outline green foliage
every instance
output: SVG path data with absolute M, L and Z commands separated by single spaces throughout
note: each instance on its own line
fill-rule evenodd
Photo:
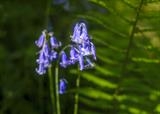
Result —
M 70 0 L 68 6 L 51 4 L 50 9 L 50 17 L 55 35 L 58 39 L 62 41 L 64 45 L 70 42 L 69 36 L 71 35 L 72 25 L 75 22 L 80 19 L 85 19 L 88 23 L 89 33 L 92 37 L 95 45 L 96 46 L 97 58 L 94 69 L 83 71 L 81 78 L 80 90 L 75 90 L 76 67 L 71 67 L 67 69 L 61 69 L 60 75 L 64 75 L 68 81 L 68 90 L 67 94 L 61 96 L 61 106 L 63 114 L 72 114 L 74 101 L 73 96 L 75 91 L 80 93 L 79 114 L 160 114 L 160 78 L 159 74 L 160 62 L 160 34 L 159 30 L 160 20 L 160 0 L 76 0 Z M 47 76 L 38 77 L 35 72 L 36 48 L 34 45 L 34 41 L 38 38 L 42 30 L 46 28 L 46 21 L 48 17 L 46 13 L 48 6 L 47 1 L 19 0 L 10 1 L 6 0 L 1 2 L 0 9 L 1 16 L 0 21 L 0 114 L 51 114 L 51 106 L 48 81 Z
M 90 86 L 92 88 L 89 90 L 83 90 L 82 92 L 85 96 L 82 96 L 82 101 L 88 108 L 81 108 L 89 111 L 83 111 L 83 114 L 93 113 L 88 110 L 89 106 L 92 109 L 98 109 L 97 114 L 99 114 L 103 106 L 103 111 L 100 113 L 104 114 L 104 112 L 112 114 L 143 114 L 160 113 L 158 110 L 160 97 L 158 93 L 160 92 L 159 79 L 160 81 L 159 72 L 159 53 L 160 49 L 159 47 L 160 43 L 159 34 L 158 29 L 159 31 L 159 21 L 160 1 L 133 0 L 129 1 L 125 0 L 114 1 L 108 0 L 88 0 L 93 4 L 103 8 L 107 11 L 106 12 L 94 11 L 89 11 L 84 14 L 78 16 L 84 18 L 93 23 L 93 27 L 91 33 L 96 44 L 97 54 L 98 58 L 97 65 L 94 72 L 84 73 L 82 77 L 92 83 Z M 100 99 L 106 100 L 106 103 L 102 102 L 100 107 L 98 106 Z M 89 103 L 89 99 L 91 99 L 95 102 Z M 85 101 L 84 98 L 86 95 L 87 99 Z M 96 105 L 91 105 L 93 103 Z M 94 92 L 90 91 L 93 90 Z

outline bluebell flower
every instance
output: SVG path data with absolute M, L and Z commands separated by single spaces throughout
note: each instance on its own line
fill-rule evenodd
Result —
M 49 54 L 48 56 L 49 52 L 48 54 L 48 49 L 46 45 L 46 44 L 45 42 L 42 48 L 42 50 L 40 50 L 39 54 L 39 58 L 36 60 L 39 66 L 38 69 L 36 67 L 36 72 L 40 75 L 42 75 L 46 73 L 46 67 L 47 69 L 50 65 Z
M 76 63 L 77 61 L 79 62 L 80 70 L 87 69 L 85 68 L 90 68 L 94 66 L 90 59 L 89 58 L 89 57 L 93 57 L 94 60 L 96 60 L 96 56 L 95 47 L 93 43 L 92 44 L 91 39 L 89 35 L 88 34 L 87 28 L 85 23 L 83 22 L 79 22 L 81 23 L 76 23 L 76 24 L 73 31 L 73 35 L 71 36 L 71 40 L 74 44 L 73 43 L 72 47 L 70 51 L 70 59 L 72 62 L 72 64 Z
M 49 57 L 50 61 L 56 60 L 58 57 L 58 53 L 56 51 L 52 50 L 51 50 L 49 54 Z
M 45 54 L 44 51 L 41 51 L 39 55 L 39 59 L 38 57 L 37 62 L 39 64 L 43 64 L 44 68 L 47 68 L 48 67 L 50 63 L 48 58 Z
M 96 59 L 96 53 L 94 44 L 91 42 L 87 43 L 83 43 L 83 44 L 79 46 L 79 50 L 80 50 L 82 55 L 84 56 L 88 56 L 92 55 L 95 61 Z
M 37 60 L 36 61 L 38 64 L 39 65 L 37 69 L 36 67 L 36 72 L 40 75 L 42 75 L 46 73 L 47 68 L 51 66 L 52 61 L 58 58 L 58 54 L 57 53 L 54 49 L 55 48 L 57 48 L 61 46 L 59 42 L 58 44 L 55 38 L 53 40 L 53 36 L 49 36 L 53 33 L 47 33 L 46 29 L 45 31 L 43 31 L 41 36 L 40 37 L 35 43 L 41 50 L 40 50 L 38 54 L 39 54 L 39 56 Z M 50 46 L 49 43 L 46 37 L 50 38 Z
M 59 94 L 64 94 L 66 91 L 67 86 L 67 82 L 66 79 L 62 78 L 61 80 L 60 78 L 59 89 Z
M 67 57 L 66 53 L 63 51 L 61 53 L 61 62 L 60 63 L 61 67 L 67 68 L 66 67 L 71 64 L 71 62 Z
M 36 72 L 40 75 L 42 75 L 46 73 L 46 68 L 45 68 L 43 63 L 40 63 L 38 68 L 36 68 Z
M 45 55 L 47 58 L 49 55 L 49 53 L 50 49 L 48 44 L 49 43 L 45 41 L 45 42 L 41 50 Z
M 78 59 L 78 54 L 79 56 L 77 49 L 75 47 L 71 47 L 70 54 L 70 59 L 73 65 Z
M 73 35 L 71 37 L 71 41 L 76 42 L 74 43 L 79 43 L 79 41 L 78 41 L 80 37 L 80 31 L 79 24 L 77 23 L 74 28 L 73 33 Z
M 46 35 L 45 34 L 46 30 L 44 30 L 38 40 L 35 41 L 35 43 L 40 49 L 42 47 L 45 41 L 45 40 Z
M 84 41 L 88 40 L 89 38 L 88 31 L 87 33 L 87 28 L 85 24 L 86 23 L 80 23 L 79 27 L 80 26 L 81 33 L 80 38 L 81 39 Z
M 74 31 L 72 36 L 71 37 L 71 41 L 78 44 L 82 44 L 84 42 L 89 39 L 88 32 L 87 34 L 87 29 L 85 23 L 77 23 L 74 28 Z
M 79 45 L 79 49 L 82 55 L 84 56 L 88 56 L 92 54 L 91 51 L 91 49 L 90 44 L 84 43 L 81 45 Z
M 53 37 L 53 33 L 51 33 L 50 36 L 51 36 L 50 39 L 50 43 L 52 48 L 59 48 L 61 46 L 61 42 L 58 42 L 54 36 Z

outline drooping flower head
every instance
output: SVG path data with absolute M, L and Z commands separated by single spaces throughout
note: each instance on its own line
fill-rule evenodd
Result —
M 76 24 L 73 31 L 73 35 L 71 37 L 71 41 L 78 44 L 82 44 L 84 42 L 89 39 L 86 25 L 84 22 L 80 22 L 82 23 L 76 23 Z
M 60 78 L 59 87 L 59 94 L 64 94 L 66 91 L 67 86 L 67 82 L 66 79 L 62 78 L 61 80 Z
M 66 53 L 63 51 L 61 53 L 61 62 L 60 63 L 61 67 L 66 68 L 69 64 L 70 66 L 71 62 L 67 57 Z
M 52 33 L 52 36 L 50 32 L 49 34 L 45 29 L 42 33 L 42 34 L 37 41 L 35 41 L 36 46 L 40 48 L 39 55 L 38 59 L 36 61 L 38 64 L 39 65 L 37 69 L 36 67 L 36 72 L 40 75 L 41 75 L 45 74 L 48 67 L 50 67 L 52 61 L 56 59 L 57 59 L 58 55 L 57 57 L 57 52 L 53 49 L 60 47 L 61 45 L 61 44 L 59 41 L 58 43 L 54 41 L 54 42 L 50 39 L 54 39 L 52 38 L 54 37 Z M 56 40 L 55 37 L 54 40 Z M 50 42 L 47 41 L 50 40 Z
M 36 67 L 36 72 L 40 75 L 42 75 L 46 73 L 46 68 L 45 68 L 43 63 L 42 63 L 40 64 L 39 65 L 37 69 Z
M 72 45 L 70 52 L 70 59 L 73 65 L 75 62 L 77 62 L 79 54 L 78 55 L 78 50 L 74 47 Z
M 43 31 L 42 32 L 42 33 L 39 38 L 39 39 L 35 41 L 36 47 L 37 45 L 40 49 L 42 47 L 44 42 L 45 42 L 46 34 L 47 31 L 45 30 Z
M 61 46 L 61 42 L 58 42 L 54 36 L 53 37 L 53 33 L 48 34 L 50 35 L 50 43 L 52 48 L 59 48 Z
M 71 41 L 77 43 L 80 41 L 78 40 L 80 37 L 80 31 L 79 24 L 77 23 L 74 28 L 73 33 L 73 35 L 71 37 Z
M 90 68 L 94 66 L 90 59 L 91 56 L 95 61 L 96 59 L 96 53 L 94 44 L 91 41 L 91 39 L 89 35 L 88 34 L 87 28 L 85 23 L 83 22 L 78 22 L 80 23 L 76 23 L 74 27 L 73 33 L 71 37 L 71 41 L 73 42 L 72 47 L 70 51 L 70 58 L 73 64 L 77 62 L 78 61 L 80 69 L 81 70 L 83 70 L 90 67 Z

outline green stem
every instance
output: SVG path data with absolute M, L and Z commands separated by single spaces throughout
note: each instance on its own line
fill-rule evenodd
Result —
M 134 20 L 133 25 L 130 35 L 128 45 L 126 52 L 126 53 L 123 65 L 122 66 L 121 74 L 119 78 L 119 81 L 117 85 L 118 85 L 117 90 L 116 88 L 114 95 L 115 100 L 115 104 L 114 108 L 115 106 L 114 110 L 115 112 L 113 113 L 118 113 L 118 109 L 117 106 L 118 108 L 118 103 L 116 98 L 117 98 L 118 95 L 121 90 L 120 91 L 121 83 L 123 81 L 120 81 L 124 79 L 122 78 L 126 78 L 124 76 L 126 75 L 127 67 L 129 60 L 129 58 L 131 50 L 133 44 L 133 40 L 136 30 L 137 25 L 139 18 L 140 14 L 143 4 L 144 0 L 141 0 L 139 6 L 137 7 L 135 21 Z
M 125 75 L 127 65 L 129 61 L 129 57 L 133 42 L 133 40 L 136 30 L 137 25 L 139 18 L 140 13 L 143 5 L 143 0 L 141 0 L 138 8 L 137 8 L 135 20 L 133 23 L 133 25 L 129 39 L 128 47 L 127 47 L 125 59 L 124 63 L 122 67 L 122 75 Z
M 54 114 L 61 114 L 60 102 L 59 91 L 59 64 L 58 64 L 60 60 L 61 52 L 60 50 L 60 52 L 59 57 L 56 63 L 55 70 L 55 88 L 56 102 L 56 113 Z M 66 46 L 61 50 L 66 50 L 65 49 L 72 46 L 68 45 Z M 52 87 L 53 87 L 53 86 L 52 85 Z
M 52 108 L 52 113 L 55 114 L 55 107 L 54 109 L 55 105 L 54 102 L 55 102 L 54 89 L 54 87 L 53 80 L 51 67 L 49 67 L 48 72 L 49 81 L 50 93 L 51 102 Z
M 78 90 L 77 92 L 76 90 L 75 99 L 74 110 L 74 114 L 78 114 L 78 105 L 79 99 L 79 95 Z M 76 81 L 76 86 L 77 90 L 79 89 L 80 85 L 80 73 L 78 68 L 78 75 Z
M 55 68 L 55 81 L 56 95 L 56 109 L 57 113 L 55 114 L 61 114 L 60 108 L 60 104 L 59 91 L 59 85 L 58 81 L 59 77 L 58 79 L 59 73 L 59 66 L 58 61 Z

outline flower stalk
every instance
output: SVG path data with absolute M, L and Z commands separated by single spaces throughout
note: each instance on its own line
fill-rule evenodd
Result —
M 52 70 L 50 66 L 48 70 L 49 86 L 50 92 L 51 103 L 52 109 L 51 107 L 52 111 L 52 114 L 56 114 L 55 107 L 55 98 L 54 94 L 55 96 L 54 90 L 54 86 L 52 74 Z
M 60 108 L 60 104 L 59 91 L 59 80 L 58 82 L 59 78 L 59 66 L 58 61 L 55 67 L 55 82 L 56 96 L 56 109 L 57 113 L 55 114 L 61 114 Z
M 78 107 L 79 99 L 79 95 L 78 91 L 80 87 L 80 72 L 78 68 L 78 73 L 77 71 L 78 75 L 76 81 L 76 90 L 75 97 L 74 110 L 74 114 L 78 114 Z

